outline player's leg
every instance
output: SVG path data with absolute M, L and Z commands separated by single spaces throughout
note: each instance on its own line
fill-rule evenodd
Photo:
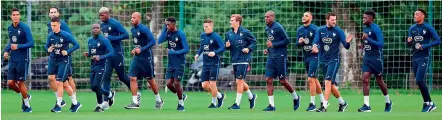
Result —
M 92 65 L 91 70 L 90 77 L 89 81 L 90 79 L 90 84 L 91 84 L 90 88 L 96 95 L 97 106 L 96 107 L 94 111 L 95 112 L 103 112 L 102 106 L 103 100 L 103 96 L 99 91 L 100 82 L 95 79 L 96 77 L 94 76 L 99 75 L 94 71 L 96 71 Z
M 369 70 L 369 66 L 363 64 L 362 68 L 363 74 L 363 80 L 362 78 L 363 88 L 364 102 L 362 103 L 364 103 L 362 107 L 357 110 L 360 112 L 371 112 L 371 108 L 369 102 L 369 92 L 371 72 Z
M 18 70 L 17 72 L 16 67 L 17 66 L 19 65 L 15 63 L 17 62 L 11 62 L 10 60 L 9 64 L 9 68 L 7 74 L 7 84 L 9 88 L 10 88 L 17 93 L 20 93 L 19 87 L 17 85 L 16 81 L 13 80 L 17 80 L 17 74 Z
M 326 110 L 328 106 L 329 96 L 330 96 L 332 83 L 331 78 L 332 71 L 328 71 L 329 66 L 330 67 L 328 63 L 324 63 L 321 65 L 323 73 L 325 74 L 324 77 L 324 84 L 325 82 L 324 88 L 325 86 L 324 94 L 324 98 L 325 98 L 323 103 L 321 107 L 316 111 L 319 112 L 326 112 Z
M 8 79 L 7 82 L 8 87 L 10 88 L 17 93 L 21 93 L 20 92 L 19 88 L 14 80 L 12 80 Z M 9 75 L 8 76 L 9 78 Z
M 175 70 L 171 69 L 172 68 L 167 68 L 166 73 L 165 79 L 167 80 L 166 83 L 167 88 L 173 93 L 176 94 L 176 90 L 174 84 L 173 74 Z
M 72 61 L 72 57 L 68 57 L 70 58 L 69 68 L 68 71 L 69 69 L 68 74 L 68 79 L 69 85 L 70 85 L 72 89 L 74 94 L 76 94 L 76 86 L 75 82 L 73 78 L 73 72 Z
M 315 101 L 315 94 L 322 94 L 322 91 L 320 85 L 319 85 L 315 85 L 320 82 L 316 80 L 317 69 L 318 61 L 316 60 L 310 60 L 307 62 L 305 62 L 306 69 L 307 73 L 309 86 L 310 92 L 310 103 L 306 111 L 314 111 L 316 110 Z M 318 86 L 319 86 L 319 91 L 316 90 L 318 90 Z
M 155 96 L 155 109 L 161 109 L 164 103 L 164 102 L 161 97 L 159 92 L 159 88 L 155 80 L 154 81 L 155 74 L 153 61 L 154 60 L 151 59 L 147 60 L 145 65 L 148 67 L 142 67 L 144 68 L 143 70 L 145 75 L 144 75 L 147 79 L 148 81 L 146 82 L 150 85 L 153 92 Z M 149 57 L 152 58 L 154 57 Z
M 104 73 L 104 77 L 102 81 L 102 88 L 106 91 L 112 91 L 110 90 L 111 86 L 111 83 L 113 71 L 118 64 L 113 62 L 115 61 L 115 58 L 115 57 L 114 57 L 110 59 L 106 59 L 106 61 Z M 103 101 L 102 105 L 103 109 L 108 109 L 110 108 L 109 99 L 107 97 L 103 97 Z
M 338 71 L 340 62 L 338 61 L 331 61 L 327 71 L 327 75 L 325 76 L 331 76 L 331 93 L 337 98 L 339 103 L 338 112 L 344 112 L 348 105 L 342 97 L 337 87 L 338 85 L 336 78 L 336 75 Z M 332 72 L 329 72 L 330 71 Z M 332 74 L 329 74 L 330 73 Z
M 321 103 L 321 107 L 324 101 L 324 97 L 322 88 L 321 84 L 318 79 L 317 76 L 315 79 L 316 91 L 320 98 Z
M 155 102 L 156 100 L 155 109 L 161 109 L 164 103 L 164 102 L 161 97 L 159 93 L 159 88 L 156 82 L 153 77 L 148 77 L 148 81 L 147 81 L 149 85 L 150 85 L 155 96 Z
M 209 68 L 211 69 L 210 70 L 209 77 L 210 85 L 212 96 L 212 104 L 215 99 L 217 102 L 216 107 L 218 108 L 222 107 L 223 103 L 224 103 L 224 99 L 226 98 L 225 94 L 219 92 L 217 86 L 217 84 L 216 84 L 219 72 L 219 66 L 213 66 Z
M 30 96 L 27 91 L 26 85 L 25 84 L 25 80 L 18 80 L 17 82 L 19 90 L 22 96 L 24 104 L 25 105 L 23 109 L 21 110 L 24 112 L 32 112 L 32 109 L 30 105 Z
M 66 79 L 67 79 L 68 71 L 70 65 L 69 63 L 71 62 L 62 62 L 58 67 L 58 73 L 56 77 L 57 81 L 57 87 L 60 88 L 58 85 L 59 85 L 61 81 L 61 87 L 65 89 L 69 96 L 72 102 L 70 109 L 71 112 L 77 112 L 82 105 L 80 102 L 78 102 L 75 94 L 73 94 L 73 91 L 71 87 Z M 63 90 L 62 89 L 61 94 L 63 94 Z M 60 92 L 59 90 L 58 93 Z
M 65 69 L 59 69 L 64 67 L 62 67 L 63 65 L 59 63 L 56 63 L 55 68 L 55 75 L 53 75 L 56 81 L 55 80 L 56 85 L 55 85 L 57 88 L 56 94 L 57 98 L 56 104 L 52 110 L 50 111 L 53 112 L 57 112 L 55 113 L 61 112 L 61 106 L 63 99 L 62 100 L 63 96 L 63 82 L 61 78 L 62 77 L 64 72 L 61 72 Z M 51 79 L 53 78 L 48 78 Z M 50 77 L 52 77 L 51 75 Z
M 27 89 L 25 83 L 27 75 L 28 69 L 28 62 L 24 60 L 20 62 L 19 63 L 15 72 L 16 74 L 14 81 L 15 80 L 14 84 L 15 83 L 16 83 L 21 94 L 23 99 L 22 99 L 24 106 L 23 108 L 22 106 L 22 111 L 25 112 L 32 112 L 32 109 L 29 102 L 30 102 L 30 96 L 27 91 Z
M 374 74 L 376 78 L 376 81 L 384 96 L 386 102 L 384 112 L 390 112 L 392 108 L 393 103 L 392 102 L 389 97 L 388 93 L 387 86 L 384 81 L 383 78 L 383 62 L 381 61 L 376 61 L 376 65 L 375 63 L 372 67 L 373 72 L 374 70 Z
M 235 75 L 236 81 L 237 93 L 235 103 L 230 107 L 227 109 L 233 110 L 240 109 L 240 105 L 242 94 L 245 91 L 249 91 L 251 93 L 249 89 L 248 90 L 248 86 L 244 81 L 245 77 L 245 73 L 248 65 L 244 64 L 245 65 L 241 64 L 237 65 L 233 65 L 234 77 Z M 252 97 L 253 99 L 253 94 Z M 255 101 L 250 101 L 253 102 Z M 251 108 L 253 108 L 252 106 Z M 254 107 L 254 104 L 253 105 Z
M 268 58 L 266 64 L 266 72 L 265 70 L 266 84 L 267 92 L 268 96 L 269 104 L 263 111 L 274 111 L 276 110 L 275 106 L 273 93 L 274 89 L 273 83 L 273 79 L 277 77 L 277 73 L 276 64 L 272 59 L 273 58 Z
M 418 63 L 416 67 L 417 67 L 415 73 L 416 79 L 416 83 L 417 83 L 424 101 L 424 103 L 423 107 L 422 112 L 430 112 L 435 109 L 435 106 L 431 99 L 426 82 L 425 78 L 427 69 L 428 69 L 428 61 L 426 60 L 418 60 L 417 63 Z
M 57 91 L 58 89 L 56 85 L 56 76 L 55 76 L 57 73 L 57 62 L 54 60 L 50 58 L 49 57 L 48 68 L 48 78 L 50 86 L 50 87 L 54 93 L 54 94 L 57 98 Z M 62 107 L 64 106 L 63 104 Z
M 184 101 L 185 99 L 183 98 L 187 97 L 187 96 L 183 94 L 183 91 L 180 83 L 180 79 L 174 78 L 175 79 L 173 83 L 174 86 L 176 91 L 177 96 L 179 100 L 178 103 L 177 110 L 182 111 L 186 110 L 184 108 Z
M 177 93 L 174 85 L 174 79 L 171 78 L 167 80 L 166 83 L 167 88 L 173 93 L 176 94 Z
M 143 65 L 141 65 L 145 63 L 141 63 L 142 61 L 137 59 L 133 59 L 131 62 L 129 71 L 130 75 L 130 88 L 132 96 L 132 102 L 125 107 L 127 109 L 135 109 L 139 108 L 140 103 L 139 102 L 141 101 L 138 101 L 138 81 L 137 81 L 140 76 L 142 80 L 143 78 L 143 70 L 142 72 Z
M 287 77 L 287 69 L 286 65 L 288 60 L 287 58 L 285 58 L 277 60 L 276 65 L 277 63 L 277 75 L 279 78 L 280 84 L 284 86 L 288 92 L 292 95 L 293 99 L 293 105 L 294 103 L 293 109 L 296 110 L 299 108 L 300 104 L 300 97 L 296 92 L 290 83 L 288 82 Z
M 209 78 L 210 74 L 210 70 L 207 66 L 203 66 L 202 72 L 201 75 L 201 81 L 202 85 L 201 83 L 203 89 L 210 93 L 211 93 L 211 90 Z
M 125 70 L 124 63 L 125 63 L 124 60 L 124 56 L 120 54 L 121 55 L 117 55 L 115 61 L 114 59 L 114 64 L 115 70 L 120 81 L 124 83 L 130 90 L 131 88 L 131 81 Z

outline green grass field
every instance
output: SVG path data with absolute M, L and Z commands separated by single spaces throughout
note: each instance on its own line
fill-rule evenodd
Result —
M 373 113 L 358 113 L 357 109 L 362 106 L 363 101 L 363 97 L 360 92 L 355 92 L 347 90 L 341 92 L 343 97 L 348 102 L 349 106 L 344 113 L 336 113 L 338 105 L 337 101 L 334 97 L 330 99 L 330 106 L 327 113 L 306 112 L 305 110 L 310 100 L 308 92 L 304 91 L 298 91 L 298 94 L 302 96 L 300 109 L 293 111 L 292 106 L 291 95 L 284 91 L 275 91 L 275 105 L 278 111 L 272 112 L 265 112 L 261 111 L 268 105 L 268 100 L 265 91 L 261 91 L 257 92 L 258 96 L 256 107 L 250 111 L 247 96 L 243 95 L 241 104 L 242 110 L 232 111 L 227 109 L 235 100 L 236 92 L 228 92 L 224 106 L 217 109 L 209 109 L 207 108 L 211 99 L 209 94 L 201 92 L 187 92 L 188 98 L 185 102 L 186 112 L 180 112 L 176 111 L 177 99 L 174 94 L 161 92 L 161 95 L 165 103 L 162 110 L 154 110 L 154 97 L 151 91 L 142 91 L 142 98 L 141 109 L 127 110 L 122 108 L 131 101 L 130 92 L 117 92 L 116 101 L 115 105 L 110 109 L 102 113 L 96 113 L 92 112 L 96 105 L 94 94 L 93 92 L 81 92 L 77 93 L 77 98 L 83 105 L 78 113 L 72 113 L 68 111 L 70 102 L 69 97 L 65 94 L 64 99 L 69 105 L 65 106 L 60 114 L 52 113 L 49 111 L 55 105 L 55 98 L 52 92 L 48 91 L 31 91 L 32 98 L 31 105 L 33 109 L 33 113 L 22 113 L 20 108 L 21 106 L 20 96 L 9 90 L 3 90 L 1 97 L 1 106 L 2 120 L 100 120 L 110 120 L 165 119 L 190 119 L 194 120 L 217 119 L 223 119 L 240 120 L 249 119 L 253 120 L 260 119 L 270 120 L 289 119 L 302 119 L 315 120 L 319 119 L 326 120 L 334 119 L 345 120 L 351 120 L 355 119 L 372 120 L 392 119 L 399 120 L 414 120 L 418 119 L 425 120 L 442 120 L 442 100 L 441 92 L 432 92 L 432 100 L 441 108 L 437 109 L 431 113 L 423 113 L 419 112 L 422 106 L 422 100 L 418 91 L 404 91 L 398 92 L 391 89 L 390 94 L 394 104 L 392 113 L 384 113 L 384 98 L 377 90 L 373 90 L 370 99 Z M 320 97 L 316 97 L 317 105 Z

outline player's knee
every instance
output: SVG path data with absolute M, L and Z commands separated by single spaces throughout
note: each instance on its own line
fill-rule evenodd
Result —
M 369 84 L 369 79 L 368 78 L 364 78 L 362 82 L 364 83 L 362 84 Z
M 286 80 L 278 80 L 281 82 L 279 83 L 283 85 L 288 83 L 288 81 Z
M 244 85 L 244 81 L 242 80 L 236 80 L 236 84 L 239 85 L 237 86 Z
M 308 77 L 310 78 L 308 78 L 308 83 L 311 84 L 315 84 L 316 82 L 317 81 L 313 78 Z
M 273 83 L 273 79 L 271 78 L 267 78 L 266 81 L 267 84 L 272 84 Z
M 130 77 L 130 81 L 132 82 L 136 82 L 137 80 L 137 78 L 135 77 Z
M 169 86 L 173 86 L 173 84 L 172 80 L 167 80 L 166 85 Z
M 9 87 L 14 86 L 16 85 L 14 81 L 12 80 L 8 80 L 7 82 L 8 86 L 11 86 Z
M 176 86 L 179 85 L 180 85 L 180 81 L 177 80 L 172 83 Z

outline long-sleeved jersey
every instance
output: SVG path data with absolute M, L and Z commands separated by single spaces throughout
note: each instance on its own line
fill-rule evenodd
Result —
M 275 21 L 272 24 L 265 27 L 265 30 L 267 34 L 268 38 L 272 43 L 272 47 L 270 48 L 268 48 L 269 56 L 271 58 L 276 58 L 287 57 L 287 45 L 291 44 L 290 43 L 290 39 L 288 36 L 288 35 L 282 26 L 282 25 Z
M 363 60 L 368 59 L 374 60 L 378 59 L 382 60 L 384 59 L 380 59 L 383 57 L 383 53 L 382 49 L 384 46 L 384 38 L 382 32 L 380 28 L 377 24 L 373 23 L 369 24 L 371 25 L 365 25 L 363 29 L 363 32 L 368 35 L 368 38 L 365 40 L 363 40 L 364 44 L 364 50 L 365 52 Z
M 133 43 L 134 43 L 136 48 L 140 48 L 141 52 L 141 53 L 134 56 L 137 58 L 147 58 L 152 56 L 152 48 L 156 43 L 156 42 L 152 33 L 147 26 L 144 25 L 140 23 L 132 28 L 131 30 L 133 39 Z
M 314 39 L 317 28 L 317 26 L 313 24 L 311 24 L 307 26 L 300 26 L 297 31 L 297 36 L 295 42 L 297 46 L 302 46 L 303 48 L 304 59 L 305 61 L 309 60 L 314 57 L 316 57 L 319 55 L 317 54 L 312 52 L 313 39 Z M 298 42 L 301 37 L 305 40 L 303 41 L 305 42 L 301 43 Z
M 101 35 L 99 35 L 89 38 L 88 43 L 88 57 L 98 55 L 100 60 L 99 61 L 91 60 L 91 65 L 104 64 L 106 63 L 106 59 L 113 57 L 115 54 L 115 53 L 109 41 L 105 37 Z
M 174 31 L 175 32 L 167 31 L 166 26 L 164 26 L 160 36 L 158 40 L 158 44 L 160 44 L 166 41 L 168 41 L 168 66 L 170 68 L 175 68 L 184 67 L 184 65 L 186 61 L 185 59 L 185 55 L 189 52 L 189 46 L 186 38 L 185 33 L 180 30 Z
M 68 56 L 74 51 L 79 48 L 79 45 L 72 35 L 67 32 L 61 30 L 59 33 L 55 33 L 53 32 L 49 33 L 45 47 L 46 49 L 45 48 L 46 52 L 50 46 L 53 46 L 54 48 L 52 52 L 50 54 L 50 58 L 54 59 L 55 60 L 67 60 Z M 67 56 L 63 56 L 62 53 L 63 50 L 66 50 L 68 54 Z M 69 44 L 73 44 L 73 48 L 69 48 Z
M 226 49 L 230 49 L 231 60 L 233 64 L 245 64 L 251 61 L 252 57 L 252 51 L 256 49 L 256 39 L 249 30 L 241 26 L 240 25 L 236 34 L 233 30 L 234 29 L 230 29 L 225 35 L 225 42 L 229 41 L 230 42 L 230 46 L 228 47 L 226 47 Z M 246 48 L 250 49 L 248 53 L 244 53 L 242 50 L 245 48 Z
M 214 66 L 219 66 L 220 61 L 220 57 L 219 57 L 222 52 L 224 52 L 225 48 L 224 42 L 223 42 L 221 37 L 220 36 L 220 35 L 215 32 L 214 32 L 207 34 L 204 32 L 202 32 L 200 36 L 201 40 L 200 43 L 200 47 L 196 54 L 200 55 L 203 54 L 203 65 L 206 66 L 211 66 L 216 65 Z M 215 54 L 216 55 L 212 57 L 208 56 L 209 51 L 210 52 L 214 52 Z
M 25 24 L 21 22 L 20 21 L 16 27 L 15 28 L 12 24 L 8 27 L 8 31 L 9 41 L 3 51 L 4 52 L 8 52 L 9 54 L 9 60 L 14 61 L 18 61 L 24 59 L 29 59 L 29 53 L 28 55 L 29 49 L 30 47 L 31 49 L 34 45 L 34 42 L 30 28 Z M 11 49 L 11 44 L 17 44 L 18 49 L 14 50 Z
M 414 60 L 417 59 L 430 56 L 430 48 L 434 46 L 439 45 L 441 42 L 440 38 L 438 34 L 434 28 L 430 25 L 426 23 L 422 23 L 424 24 L 414 24 L 409 28 L 408 33 L 408 37 L 412 37 L 412 42 L 407 42 L 409 46 L 412 46 L 413 50 L 413 58 Z M 417 48 L 418 47 L 417 44 L 423 45 L 422 46 L 422 50 Z M 431 40 L 431 39 L 433 39 L 432 43 Z
M 106 37 L 107 35 L 107 38 L 110 42 L 115 51 L 116 55 L 118 53 L 123 54 L 123 48 L 121 42 L 122 40 L 126 39 L 130 38 L 129 37 L 128 33 L 120 22 L 115 19 L 111 18 L 109 18 L 108 21 L 103 21 L 100 26 L 101 26 L 101 31 L 102 31 L 104 36 Z
M 314 38 L 313 44 L 314 44 L 318 45 L 320 62 L 324 63 L 334 59 L 340 60 L 340 42 L 347 49 L 349 49 L 350 45 L 350 44 L 346 42 L 346 38 L 345 34 L 343 30 L 337 26 L 333 27 L 328 27 L 324 25 L 318 28 L 315 34 L 316 34 Z

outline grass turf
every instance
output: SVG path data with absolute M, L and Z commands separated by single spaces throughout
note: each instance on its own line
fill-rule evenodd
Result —
M 251 110 L 247 99 L 247 95 L 243 94 L 241 105 L 241 110 L 233 111 L 226 109 L 235 102 L 236 92 L 227 92 L 227 97 L 224 104 L 221 108 L 213 109 L 208 108 L 211 98 L 209 94 L 204 92 L 186 92 L 188 98 L 185 102 L 186 111 L 180 112 L 176 110 L 177 102 L 177 98 L 175 94 L 162 92 L 160 93 L 165 103 L 162 110 L 154 110 L 155 100 L 152 91 L 143 91 L 140 109 L 127 110 L 122 108 L 131 102 L 131 97 L 129 92 L 117 92 L 116 100 L 114 106 L 102 113 L 94 113 L 93 111 L 96 105 L 96 100 L 94 92 L 77 92 L 78 101 L 83 104 L 78 113 L 72 113 L 68 111 L 71 103 L 69 97 L 65 94 L 64 99 L 68 105 L 63 108 L 61 113 L 51 113 L 50 111 L 55 103 L 55 97 L 52 91 L 31 91 L 32 98 L 31 103 L 33 113 L 21 113 L 21 96 L 9 90 L 3 90 L 1 97 L 1 119 L 6 120 L 87 120 L 111 120 L 164 119 L 190 119 L 194 120 L 217 119 L 227 120 L 226 119 L 236 120 L 253 119 L 253 120 L 262 119 L 268 120 L 271 119 L 277 120 L 282 119 L 306 119 L 310 120 L 321 119 L 333 120 L 331 119 L 348 120 L 358 119 L 377 120 L 391 119 L 402 120 L 414 120 L 418 119 L 427 120 L 442 120 L 442 107 L 430 113 L 421 113 L 422 103 L 422 99 L 420 93 L 416 91 L 390 91 L 390 97 L 394 104 L 391 114 L 382 112 L 386 103 L 380 92 L 372 92 L 370 99 L 370 104 L 372 108 L 372 113 L 358 113 L 357 109 L 363 105 L 363 97 L 360 92 L 347 90 L 342 91 L 343 98 L 348 102 L 349 106 L 344 113 L 338 113 L 337 110 L 338 105 L 337 100 L 333 97 L 330 98 L 330 105 L 327 113 L 306 112 L 305 110 L 310 102 L 309 92 L 305 91 L 297 91 L 301 98 L 301 106 L 297 111 L 293 111 L 293 104 L 291 95 L 284 91 L 275 91 L 275 105 L 278 111 L 272 112 L 265 112 L 261 111 L 268 105 L 267 95 L 265 91 L 257 91 L 258 97 L 255 108 Z M 432 92 L 432 98 L 436 105 L 442 105 L 442 99 L 441 92 Z M 317 95 L 316 100 L 319 106 L 319 98 Z

